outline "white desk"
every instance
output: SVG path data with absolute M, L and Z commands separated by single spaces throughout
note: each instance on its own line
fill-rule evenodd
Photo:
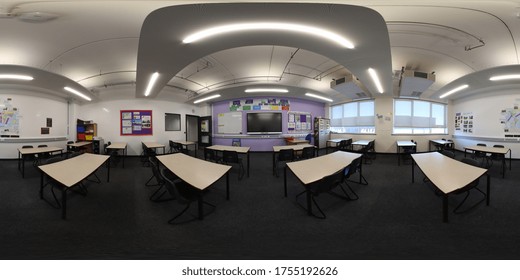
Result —
M 414 166 L 417 164 L 426 177 L 431 181 L 433 185 L 443 193 L 443 221 L 448 223 L 448 196 L 455 191 L 464 187 L 485 174 L 486 174 L 487 178 L 486 204 L 489 205 L 490 197 L 490 178 L 485 169 L 466 164 L 443 155 L 437 152 L 430 152 L 432 153 L 411 154 L 412 158 L 416 164 L 412 163 L 412 182 L 414 182 Z
M 351 138 L 341 138 L 337 139 L 330 139 L 326 141 L 326 151 L 328 154 L 328 148 L 332 147 L 333 148 L 337 148 L 341 141 L 345 140 L 346 141 L 351 140 Z
M 466 158 L 466 152 L 467 150 L 493 154 L 498 154 L 503 155 L 502 160 L 502 171 L 503 179 L 505 176 L 505 169 L 506 171 L 505 164 L 505 158 L 507 153 L 509 153 L 509 168 L 511 171 L 511 151 L 509 148 L 503 147 L 505 148 L 499 147 L 494 147 L 480 146 L 474 145 L 476 146 L 470 146 L 464 147 L 464 155 Z
M 287 167 L 284 170 L 284 194 L 287 198 L 287 168 L 289 168 L 305 187 L 310 184 L 319 180 L 326 176 L 330 175 L 350 165 L 352 161 L 362 156 L 362 154 L 337 151 L 336 152 L 329 154 L 305 160 L 287 163 Z M 307 191 L 307 210 L 309 215 L 312 215 L 311 202 L 311 194 Z M 362 172 L 360 169 L 360 176 Z
M 46 175 L 52 178 L 62 186 L 62 218 L 66 219 L 66 193 L 69 189 L 82 181 L 92 174 L 109 159 L 109 155 L 102 155 L 85 153 L 75 157 L 50 164 L 42 165 L 38 167 L 42 172 L 41 174 L 40 191 L 40 198 L 43 199 L 44 176 Z M 110 165 L 108 160 L 107 169 L 107 182 L 109 182 L 110 170 Z
M 163 152 L 164 155 L 165 153 L 165 145 L 157 143 L 158 142 L 142 142 L 142 143 L 146 148 L 150 149 L 154 149 L 155 151 L 159 148 L 162 148 Z
M 398 141 L 396 142 L 397 150 L 398 165 L 400 165 L 400 161 L 401 149 L 404 147 L 416 147 L 416 144 L 414 142 L 410 141 Z
M 24 179 L 25 169 L 25 157 L 26 157 L 30 155 L 35 155 L 41 153 L 49 153 L 58 152 L 58 150 L 61 154 L 63 150 L 63 148 L 55 147 L 39 147 L 35 148 L 19 148 L 18 151 L 18 170 L 20 170 L 20 166 L 22 167 L 21 172 L 22 172 L 22 176 Z
M 429 150 L 432 151 L 433 151 L 432 146 L 435 147 L 442 147 L 442 149 L 441 150 L 448 145 L 453 143 L 453 142 L 440 139 L 442 140 L 429 140 Z
M 196 158 L 197 156 L 197 142 L 191 141 L 176 140 L 172 140 L 172 142 L 179 144 L 185 149 L 188 151 L 188 146 L 194 146 L 195 156 Z
M 225 175 L 226 175 L 226 199 L 229 200 L 229 171 L 232 167 L 226 165 L 218 164 L 196 158 L 180 153 L 179 153 L 157 156 L 155 157 L 169 170 L 185 182 L 195 188 L 200 190 L 198 203 L 199 219 L 203 219 L 203 204 L 202 191 L 210 186 Z
M 107 146 L 106 149 L 109 150 L 122 150 L 123 152 L 123 167 L 124 169 L 124 164 L 125 158 L 127 154 L 127 143 L 125 142 L 113 142 L 115 143 L 111 143 L 111 145 Z
M 246 154 L 247 160 L 247 175 L 249 178 L 250 172 L 250 155 L 249 153 L 250 147 L 229 146 L 228 146 L 222 145 L 213 145 L 206 148 L 209 149 L 222 152 L 225 151 L 235 151 L 240 154 Z
M 294 153 L 296 151 L 301 151 L 306 147 L 313 147 L 313 145 L 309 144 L 296 144 L 298 145 L 293 145 L 277 146 L 273 146 L 273 151 L 272 164 L 273 176 L 275 173 L 275 166 L 276 162 L 275 161 L 276 153 L 278 153 L 283 149 L 292 149 Z

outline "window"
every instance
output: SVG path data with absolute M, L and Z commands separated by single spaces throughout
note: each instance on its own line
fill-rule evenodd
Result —
M 181 115 L 179 114 L 169 113 L 165 113 L 165 131 L 180 131 L 181 129 Z
M 444 104 L 418 100 L 414 100 L 394 99 L 394 121 L 393 134 L 447 134 L 446 113 L 446 105 Z
M 368 100 L 366 101 L 361 101 L 345 103 L 346 104 L 335 105 L 331 107 L 331 131 L 338 133 L 362 133 L 375 134 L 374 100 Z

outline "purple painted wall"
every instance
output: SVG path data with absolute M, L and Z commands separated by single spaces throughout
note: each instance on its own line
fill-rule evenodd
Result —
M 242 126 L 243 136 L 226 135 L 224 134 L 214 136 L 212 140 L 214 145 L 231 145 L 232 141 L 232 138 L 241 138 L 241 145 L 244 146 L 251 147 L 251 151 L 272 151 L 272 146 L 285 145 L 284 137 L 294 134 L 303 135 L 297 138 L 304 138 L 307 133 L 303 131 L 289 132 L 287 128 L 288 124 L 288 111 L 275 111 L 278 112 L 282 112 L 282 126 L 283 134 L 281 135 L 257 136 L 253 138 L 246 134 L 247 122 L 246 113 L 252 111 L 242 111 Z M 325 117 L 325 107 L 324 103 L 294 98 L 276 97 L 271 98 L 279 98 L 288 99 L 290 104 L 290 111 L 310 113 L 313 121 L 315 117 Z M 215 134 L 218 130 L 218 114 L 229 112 L 230 100 L 217 102 L 212 105 L 213 113 L 213 130 Z M 255 99 L 270 98 L 268 97 L 253 97 Z M 259 113 L 263 111 L 255 111 Z M 245 101 L 245 98 L 240 99 Z

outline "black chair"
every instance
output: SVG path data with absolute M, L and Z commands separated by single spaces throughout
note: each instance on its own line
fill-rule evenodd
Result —
M 362 185 L 368 185 L 366 178 L 362 175 L 361 171 L 362 165 L 362 157 L 360 157 L 353 160 L 350 165 L 345 168 L 345 182 L 351 191 L 355 194 L 350 187 L 347 182 L 351 182 L 358 183 Z M 354 174 L 359 172 L 359 181 L 355 181 L 350 179 Z
M 481 161 L 480 166 L 485 168 L 489 168 L 490 166 L 490 156 L 489 158 L 486 152 L 475 151 L 473 154 L 473 158 Z M 477 146 L 487 147 L 488 146 L 484 143 L 477 143 Z
M 453 151 L 445 149 L 444 148 L 441 152 L 440 150 L 440 153 L 446 156 L 454 159 L 455 157 L 455 153 Z
M 61 187 L 61 185 L 56 181 L 50 177 L 48 176 L 44 176 L 48 179 L 47 180 L 44 184 L 41 189 L 41 198 L 54 208 L 59 209 L 61 208 L 61 204 L 54 191 L 55 188 Z M 44 188 L 48 186 L 50 186 L 52 195 L 54 199 L 54 203 L 48 200 L 44 197 L 43 192 Z M 49 164 L 55 163 L 63 160 L 63 158 L 59 157 L 53 157 L 46 159 L 43 163 L 44 165 Z
M 168 192 L 165 188 L 165 179 L 163 175 L 160 171 L 158 163 L 155 158 L 149 157 L 149 161 L 151 168 L 152 172 L 152 176 L 145 184 L 145 186 L 157 186 L 156 190 L 152 194 L 149 199 L 154 202 L 162 202 L 172 200 L 172 198 L 168 198 L 164 199 L 162 197 Z M 171 179 L 177 178 L 173 173 L 169 172 L 168 175 Z M 151 184 L 152 179 L 155 179 L 156 183 L 155 184 Z
M 315 157 L 316 153 L 314 145 L 309 147 L 304 147 L 298 159 L 302 160 L 307 159 L 309 159 Z
M 51 157 L 51 153 L 47 152 L 43 152 L 45 153 L 38 153 L 37 156 L 37 165 L 41 163 L 43 159 L 44 160 L 45 160 Z M 48 145 L 44 144 L 40 145 L 38 145 L 39 149 L 41 147 L 48 147 Z
M 204 159 L 208 161 L 210 161 L 218 163 L 222 162 L 222 157 L 218 156 L 216 151 L 212 149 L 208 149 L 207 147 L 204 147 Z
M 306 190 L 301 193 L 297 195 L 297 201 L 299 205 L 306 209 L 306 208 L 298 202 L 298 197 L 303 194 L 309 194 L 313 203 L 321 214 L 322 215 L 318 216 L 313 213 L 313 217 L 314 216 L 321 219 L 327 218 L 325 214 L 317 202 L 315 198 L 323 193 L 327 193 L 341 198 L 347 200 L 353 200 L 357 199 L 357 195 L 353 198 L 346 192 L 342 185 L 343 185 L 345 170 L 344 168 L 330 175 L 326 176 L 319 180 L 306 186 Z M 343 194 L 339 194 L 333 191 L 334 189 L 339 187 Z
M 178 178 L 174 179 L 170 178 L 165 174 L 164 179 L 166 188 L 168 192 L 174 201 L 179 204 L 184 206 L 184 208 L 172 218 L 167 222 L 170 224 L 178 224 L 182 222 L 174 222 L 177 219 L 185 213 L 193 202 L 199 201 L 199 196 L 203 194 L 196 189 L 192 187 L 180 179 Z M 202 202 L 206 205 L 210 205 L 214 210 L 215 206 L 207 202 Z M 193 216 L 192 219 L 182 221 L 187 222 L 193 220 L 197 218 L 197 216 Z M 167 172 L 164 169 L 163 172 Z
M 151 148 L 147 148 L 145 144 L 143 143 L 142 142 L 142 146 L 141 161 L 144 167 L 145 166 L 150 166 L 149 163 L 149 159 L 147 158 L 155 156 L 156 154 L 155 150 Z
M 371 164 L 372 162 L 375 158 L 375 144 L 374 139 L 367 144 L 367 145 L 363 147 L 359 150 L 356 152 L 362 153 L 365 160 L 365 164 Z
M 403 163 L 406 163 L 407 161 L 411 161 L 411 154 L 413 154 L 417 152 L 417 142 L 416 142 L 413 140 L 410 141 L 416 145 L 414 146 L 406 146 L 402 147 L 402 157 Z
M 487 196 L 483 191 L 478 188 L 479 182 L 479 178 L 478 178 L 462 188 L 457 190 L 452 193 L 455 194 L 461 194 L 465 193 L 465 196 L 461 202 L 457 205 L 453 211 L 453 212 L 458 214 L 466 212 L 472 209 L 485 200 Z M 459 210 L 465 202 L 473 189 L 475 190 L 483 196 L 482 198 L 464 210 Z M 462 158 L 461 162 L 472 165 L 472 166 L 481 167 L 478 161 L 475 160 L 470 158 Z
M 238 179 L 240 180 L 243 178 L 244 174 L 244 168 L 242 160 L 238 155 L 239 154 L 235 151 L 223 151 L 222 162 L 225 164 L 231 165 L 234 164 L 238 164 L 239 168 L 239 172 Z
M 347 139 L 345 140 L 341 140 L 338 146 L 337 150 L 344 151 L 352 151 L 352 139 Z
M 105 144 L 104 145 L 104 154 L 109 155 L 110 157 L 111 163 L 113 163 L 113 166 L 117 166 L 117 165 L 119 162 L 119 154 L 118 150 L 114 149 L 108 149 L 106 148 L 112 144 L 111 141 L 109 141 Z
M 280 176 L 278 174 L 277 168 L 278 170 L 278 164 L 281 162 L 287 162 L 294 161 L 294 150 L 292 149 L 282 149 L 277 153 L 277 157 L 275 159 L 274 173 L 276 176 L 276 177 Z
M 493 163 L 494 160 L 502 162 L 505 160 L 505 154 L 493 154 L 495 153 L 491 154 L 489 158 L 490 160 L 489 167 L 491 167 Z M 493 145 L 493 147 L 498 148 L 505 148 L 505 146 L 504 145 L 500 145 L 496 144 L 498 145 Z

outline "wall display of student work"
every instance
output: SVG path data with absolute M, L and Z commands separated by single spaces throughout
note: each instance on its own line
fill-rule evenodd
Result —
M 11 102 L 12 100 L 11 98 L 7 98 L 0 101 L 2 105 L 3 103 L 3 108 L 0 112 L 0 134 L 5 135 L 19 135 L 19 113 L 18 108 L 14 107 Z
M 310 113 L 306 112 L 288 112 L 288 131 L 293 132 L 310 131 L 312 128 L 312 118 Z
M 288 111 L 290 108 L 290 104 L 288 99 L 281 98 L 263 98 L 257 99 L 249 98 L 251 99 L 236 100 L 230 101 L 229 111 L 238 111 L 263 110 L 276 111 L 281 110 Z
M 473 113 L 465 112 L 457 112 L 455 115 L 455 133 L 458 134 L 472 134 L 474 130 L 474 118 Z
M 152 110 L 120 110 L 120 136 L 134 136 L 151 135 L 153 134 L 152 117 Z
M 520 111 L 518 105 L 515 104 L 513 107 L 504 109 L 501 112 L 501 114 L 500 121 L 503 126 L 505 137 L 520 137 Z

